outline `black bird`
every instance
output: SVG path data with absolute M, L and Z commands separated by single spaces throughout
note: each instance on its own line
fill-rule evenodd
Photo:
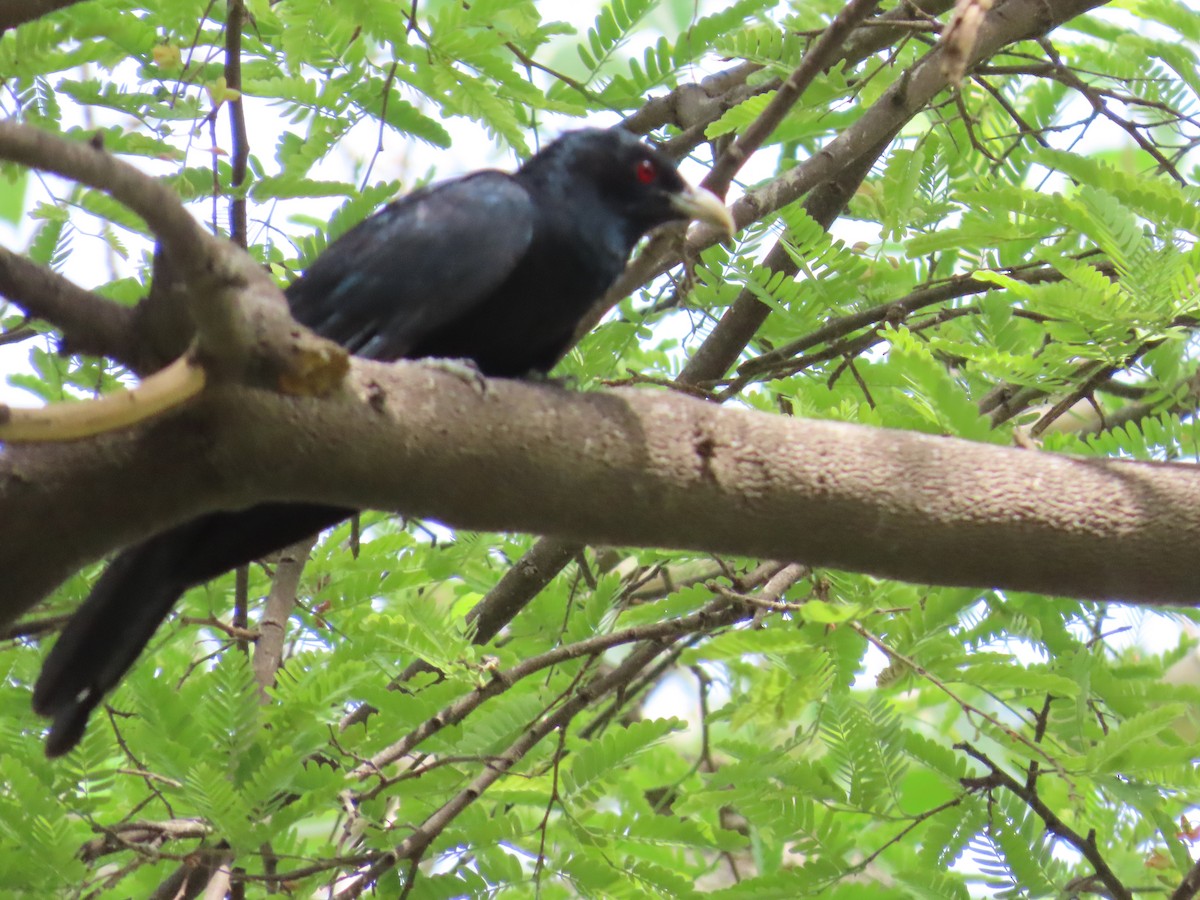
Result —
M 668 158 L 621 130 L 587 129 L 566 133 L 511 174 L 488 169 L 422 189 L 391 203 L 332 243 L 285 293 L 295 319 L 360 356 L 385 361 L 431 357 L 469 360 L 486 376 L 515 377 L 547 372 L 562 355 L 584 314 L 619 276 L 636 242 L 652 228 L 672 220 L 700 219 L 732 231 L 732 218 L 713 194 L 689 187 Z M 92 709 L 121 680 L 183 591 L 349 517 L 354 509 L 313 504 L 272 503 L 201 516 L 121 552 L 108 566 L 47 656 L 33 695 L 34 711 L 53 720 L 45 746 L 48 757 L 66 753 L 80 740 Z

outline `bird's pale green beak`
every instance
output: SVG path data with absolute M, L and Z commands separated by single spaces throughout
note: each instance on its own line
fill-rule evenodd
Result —
M 707 223 L 719 228 L 728 236 L 732 236 L 736 229 L 732 215 L 721 199 L 708 190 L 685 185 L 684 189 L 672 196 L 672 204 L 681 213 L 691 219 Z

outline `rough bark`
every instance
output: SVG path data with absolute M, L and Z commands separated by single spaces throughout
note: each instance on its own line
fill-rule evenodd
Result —
M 202 511 L 285 498 L 399 510 L 465 528 L 530 531 L 593 543 L 687 548 L 833 566 L 913 581 L 1160 603 L 1191 603 L 1197 591 L 1194 548 L 1200 544 L 1200 481 L 1193 466 L 1081 459 L 926 435 L 728 409 L 656 389 L 585 393 L 517 382 L 489 381 L 485 394 L 454 375 L 417 363 L 384 365 L 355 361 L 346 394 L 306 399 L 234 385 L 214 387 L 183 408 L 135 428 L 72 444 L 10 446 L 0 460 L 0 572 L 4 573 L 3 617 L 10 620 L 83 562 Z

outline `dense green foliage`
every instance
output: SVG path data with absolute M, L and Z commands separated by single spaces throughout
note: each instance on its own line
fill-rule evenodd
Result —
M 1120 614 L 1112 606 L 1006 592 L 917 587 L 838 571 L 791 569 L 773 596 L 753 561 L 634 549 L 589 549 L 576 555 L 491 644 L 475 646 L 465 615 L 535 542 L 524 535 L 450 533 L 435 524 L 370 513 L 323 536 L 305 567 L 288 632 L 288 658 L 263 704 L 241 633 L 227 628 L 238 584 L 232 575 L 192 592 L 70 756 L 46 762 L 28 695 L 53 630 L 17 629 L 0 653 L 0 894 L 147 897 L 175 871 L 212 860 L 233 866 L 234 896 L 350 890 L 352 874 L 382 859 L 378 895 L 595 897 L 868 898 L 1063 897 L 1094 888 L 1097 858 L 1124 887 L 1167 897 L 1193 865 L 1197 686 L 1163 679 L 1190 646 L 1169 637 L 1193 612 Z M 717 399 L 785 415 L 832 418 L 1010 444 L 1016 431 L 1054 451 L 1148 459 L 1194 459 L 1200 215 L 1194 147 L 1200 136 L 1200 15 L 1183 0 L 1144 0 L 1101 9 L 989 59 L 916 116 L 889 145 L 830 233 L 794 201 L 625 300 L 559 367 L 585 390 L 631 376 L 673 380 L 712 326 L 741 295 L 771 308 L 734 372 L 699 386 Z M 756 119 L 842 3 L 611 0 L 583 30 L 558 22 L 535 1 L 245 0 L 240 92 L 252 125 L 243 180 L 227 118 L 226 4 L 186 0 L 91 0 L 26 23 L 0 37 L 4 115 L 82 140 L 101 130 L 105 147 L 161 175 L 219 231 L 230 230 L 230 200 L 247 199 L 250 249 L 285 282 L 348 225 L 430 173 L 395 161 L 412 145 L 446 148 L 437 171 L 453 175 L 465 133 L 520 155 L 578 118 L 605 124 L 635 113 L 690 154 L 693 174 Z M 25 255 L 127 304 L 147 293 L 151 247 L 143 225 L 106 195 L 3 166 L 1 214 L 27 225 Z M 938 39 L 919 14 L 878 48 L 863 45 L 815 80 L 743 171 L 732 196 L 793 171 L 857 121 Z M 28 341 L 31 370 L 8 378 L 46 401 L 113 386 L 124 374 L 116 361 L 54 354 L 47 327 L 0 300 L 0 326 Z M 717 71 L 738 71 L 725 104 L 682 126 L 642 110 L 647 100 Z M 415 867 L 383 856 L 453 803 Z M 362 781 L 351 770 L 425 724 L 430 735 Z M 36 615 L 62 615 L 84 596 L 99 566 L 71 578 Z M 619 670 L 653 627 L 683 621 L 640 670 Z M 277 564 L 268 561 L 248 571 L 251 630 Z M 388 682 L 417 659 L 439 668 L 393 691 Z M 1118 634 L 1129 623 L 1171 650 L 1159 656 Z M 72 266 L 75 253 L 110 262 L 111 281 Z M 799 275 L 763 266 L 777 241 Z M 342 720 L 364 702 L 376 710 L 363 725 Z M 627 631 L 601 652 L 577 642 Z M 510 680 L 499 672 L 563 650 Z M 613 673 L 592 704 L 569 705 Z M 458 721 L 446 711 L 490 694 Z

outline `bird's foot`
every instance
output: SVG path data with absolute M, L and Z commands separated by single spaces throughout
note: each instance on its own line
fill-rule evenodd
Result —
M 427 358 L 421 361 L 428 367 L 444 372 L 457 378 L 471 387 L 482 396 L 487 394 L 487 380 L 476 364 L 472 360 L 465 358 Z

